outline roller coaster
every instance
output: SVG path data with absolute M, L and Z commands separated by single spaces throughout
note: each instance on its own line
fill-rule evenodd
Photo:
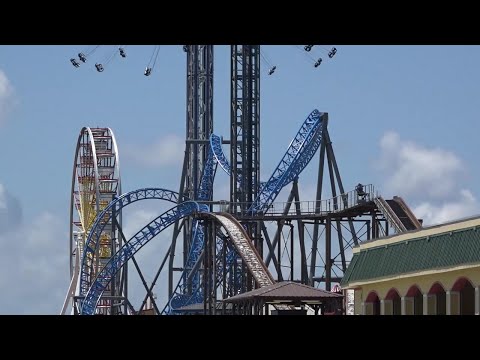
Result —
M 200 304 L 214 313 L 218 301 L 253 289 L 271 285 L 278 281 L 290 280 L 331 290 L 332 283 L 339 282 L 348 264 L 348 249 L 362 241 L 388 234 L 421 228 L 421 224 L 401 198 L 386 200 L 376 193 L 373 185 L 358 185 L 356 189 L 348 192 L 344 189 L 328 131 L 328 113 L 313 110 L 306 118 L 267 182 L 260 182 L 260 118 L 259 113 L 260 45 L 231 45 L 231 131 L 229 142 L 213 133 L 213 45 L 186 45 L 182 48 L 187 54 L 187 134 L 184 163 L 179 192 L 153 187 L 122 193 L 118 149 L 112 130 L 108 128 L 82 128 L 77 142 L 73 171 L 70 216 L 70 284 L 61 314 L 66 314 L 70 305 L 72 314 L 185 314 L 189 305 Z M 130 205 L 145 200 L 160 200 L 172 203 L 172 207 L 154 219 L 127 240 L 122 228 L 122 211 Z M 173 224 L 172 241 L 151 285 L 147 283 L 135 258 L 138 251 Z M 317 191 L 314 201 L 300 201 L 299 177 L 319 152 Z M 130 301 L 128 294 L 128 263 L 134 265 L 147 292 L 142 303 L 137 309 Z M 230 201 L 214 201 L 213 192 L 218 165 L 230 177 Z M 168 302 L 162 307 L 158 307 L 153 290 L 159 276 L 168 261 Z M 174 266 L 177 241 L 183 235 L 181 266 Z M 323 198 L 323 176 L 329 174 L 331 197 Z M 291 185 L 287 202 L 276 202 L 280 193 Z M 224 144 L 230 144 L 230 161 L 222 149 Z M 338 51 L 333 47 L 328 54 L 331 59 Z M 304 50 L 310 52 L 314 45 L 306 45 Z

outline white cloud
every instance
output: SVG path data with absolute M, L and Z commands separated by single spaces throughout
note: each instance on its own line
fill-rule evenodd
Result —
M 462 189 L 458 200 L 454 201 L 446 202 L 436 205 L 429 202 L 423 202 L 412 210 L 416 216 L 424 220 L 423 225 L 434 225 L 474 215 L 478 213 L 480 209 L 477 200 L 469 190 Z
M 0 183 L 0 235 L 7 232 L 15 230 L 22 222 L 22 210 L 19 201 L 7 191 L 5 187 Z
M 49 212 L 44 212 L 33 218 L 28 224 L 18 224 L 8 232 L 0 233 L 0 301 L 0 314 L 59 314 L 69 285 L 69 260 L 68 253 L 69 247 L 68 220 Z M 149 285 L 162 258 L 171 242 L 173 225 L 160 234 L 147 245 L 135 256 Z M 124 232 L 128 239 L 149 222 L 165 211 L 164 207 L 169 208 L 174 204 L 164 204 L 161 209 L 153 209 L 158 207 L 158 202 L 151 203 L 129 212 L 124 218 Z M 145 292 L 132 263 L 130 269 L 129 294 L 135 307 L 139 306 Z M 167 297 L 167 284 L 165 268 L 155 290 L 159 297 L 158 306 L 164 307 Z M 4 186 L 0 184 L 0 200 L 9 210 L 10 196 Z
M 464 164 L 456 155 L 451 152 L 438 148 L 427 148 L 409 141 L 402 140 L 398 134 L 394 132 L 387 132 L 382 138 L 380 142 L 381 153 L 380 168 L 384 171 L 387 176 L 386 181 L 386 191 L 408 197 L 421 196 L 436 199 L 444 199 L 449 196 L 456 195 L 456 191 L 457 182 L 464 172 Z
M 438 148 L 428 148 L 410 141 L 402 140 L 396 132 L 386 132 L 379 142 L 381 151 L 379 167 L 385 173 L 385 190 L 384 197 L 395 195 L 402 196 L 407 202 L 416 216 L 424 219 L 424 225 L 433 225 L 477 214 L 480 208 L 479 204 L 473 193 L 462 185 L 466 171 L 464 162 L 452 152 Z
M 1 183 L 0 185 L 0 209 L 6 209 L 7 207 L 6 198 L 5 189 L 3 185 Z
M 123 151 L 125 157 L 147 167 L 160 167 L 172 165 L 177 165 L 183 162 L 185 145 L 183 139 L 175 135 L 167 135 L 148 145 L 126 145 Z
M 44 212 L 30 221 L 28 225 L 19 226 L 13 231 L 0 235 L 0 291 L 2 295 L 0 299 L 0 314 L 59 314 L 69 282 L 68 257 L 68 237 L 67 224 L 63 223 L 58 217 L 48 212 Z
M 13 88 L 5 73 L 0 69 L 0 126 L 5 123 L 7 114 L 12 104 L 13 92 Z

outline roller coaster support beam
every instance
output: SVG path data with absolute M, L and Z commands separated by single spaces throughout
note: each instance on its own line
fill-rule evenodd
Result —
M 265 241 L 268 247 L 269 253 L 268 253 L 273 261 L 277 274 L 277 280 L 279 281 L 283 281 L 283 277 L 280 266 L 279 262 L 276 255 L 275 254 L 275 247 L 270 240 L 269 234 L 263 221 L 261 223 L 261 227 L 263 235 L 264 235 Z
M 204 301 L 204 315 L 214 315 L 214 304 L 212 305 L 213 300 L 212 295 L 215 288 L 214 272 L 215 264 L 215 234 L 212 235 L 213 221 L 209 220 L 206 220 L 203 222 L 204 226 L 204 245 L 203 249 L 204 257 L 203 265 L 204 271 L 203 281 Z
M 331 255 L 331 230 L 332 226 L 330 217 L 327 217 L 326 222 L 326 228 L 325 255 L 325 290 L 330 292 L 331 288 L 331 270 L 332 266 Z
M 184 158 L 179 192 L 178 203 L 184 200 L 183 199 L 185 187 L 185 181 L 187 174 L 187 169 L 189 156 L 188 145 L 186 147 L 184 154 Z M 170 270 L 168 276 L 168 296 L 170 299 L 173 293 L 174 286 L 173 281 L 174 251 L 169 257 L 169 268 Z M 173 232 L 172 241 L 169 250 L 168 254 L 172 253 L 171 249 L 176 249 L 176 243 L 178 236 L 180 233 L 180 221 L 183 224 L 184 219 L 175 221 Z M 184 250 L 184 263 L 185 265 L 188 253 Z M 184 233 L 184 239 L 187 239 L 187 237 Z M 188 123 L 188 117 L 187 119 L 187 125 Z
M 227 243 L 226 238 L 223 238 L 222 241 L 223 242 L 222 251 L 223 272 L 222 277 L 222 299 L 226 299 L 227 297 L 227 277 L 226 277 L 228 269 L 227 268 Z M 222 303 L 222 315 L 225 315 L 226 311 L 226 304 L 223 300 Z
M 301 219 L 296 220 L 298 224 L 299 240 L 300 247 L 301 263 L 301 283 L 306 284 L 308 283 L 308 275 L 306 255 L 306 251 L 304 237 L 304 229 L 303 224 Z M 298 180 L 294 180 L 293 185 L 293 189 L 295 201 L 295 206 L 296 214 L 300 216 L 301 215 L 300 204 L 300 200 L 298 186 Z M 294 280 L 292 277 L 292 281 Z
M 280 247 L 279 241 L 284 223 L 284 221 L 279 221 L 278 223 L 277 230 L 274 237 L 272 244 L 272 248 L 275 249 L 276 246 Z M 284 210 L 283 215 L 285 216 L 289 213 L 290 207 L 294 198 L 295 194 L 292 187 L 292 189 L 287 200 L 287 204 Z M 268 268 L 269 265 L 271 260 L 275 253 L 271 252 L 270 251 L 266 258 L 265 263 Z M 280 261 L 280 259 L 277 260 Z
M 150 286 L 146 295 L 144 299 L 140 308 L 143 309 L 143 308 L 146 304 L 150 293 L 151 294 L 161 272 L 166 262 L 169 257 L 172 246 L 173 245 L 170 245 L 162 262 L 152 282 L 151 286 Z
M 325 155 L 325 150 L 326 146 L 324 141 L 323 141 L 320 148 L 319 167 L 317 181 L 316 200 L 315 213 L 318 214 L 320 213 L 321 200 L 322 196 L 323 174 Z M 319 233 L 319 221 L 315 219 L 314 228 L 314 232 L 312 242 L 312 249 L 310 269 L 309 280 L 309 285 L 314 287 L 314 281 L 316 261 L 317 249 Z
M 334 211 L 340 207 L 337 201 L 337 186 L 339 194 L 344 194 L 345 192 L 333 149 L 332 143 L 327 129 L 323 134 L 322 145 L 321 143 L 317 185 L 316 203 L 320 205 L 322 191 L 325 160 L 325 154 L 327 159 L 327 165 L 332 195 L 334 199 Z M 312 251 L 309 276 L 308 282 L 314 287 L 314 282 L 317 257 L 316 256 L 318 247 L 319 231 L 319 221 L 315 219 L 312 243 Z M 339 243 L 339 253 L 341 261 L 341 268 L 344 273 L 347 268 L 343 241 L 344 237 L 342 233 L 341 220 L 336 220 L 336 226 L 337 236 Z M 331 276 L 332 260 L 331 253 L 325 260 L 325 273 L 330 272 L 330 275 L 325 275 L 325 288 L 330 291 L 331 285 Z M 333 226 L 330 219 L 327 225 L 325 249 L 331 251 L 331 230 L 330 226 Z M 348 220 L 349 229 L 353 239 L 354 244 L 358 245 L 358 239 L 352 219 L 350 217 Z M 344 205 L 347 206 L 349 199 L 343 199 Z M 320 211 L 319 206 L 317 206 L 316 212 Z M 322 115 L 328 117 L 328 113 Z
M 216 285 L 217 273 L 216 260 L 217 256 L 216 235 L 217 230 L 215 221 L 211 221 L 209 232 L 209 241 L 210 251 L 211 259 L 210 257 L 211 275 L 209 278 L 210 282 L 210 292 L 209 296 L 210 300 L 210 315 L 216 315 L 217 289 Z
M 340 192 L 340 194 L 345 194 L 345 192 L 339 171 L 335 156 L 333 150 L 332 143 L 328 131 L 325 132 L 327 148 L 327 155 L 330 159 L 329 160 L 332 164 L 338 184 Z M 349 225 L 353 238 L 355 246 L 358 245 L 358 241 L 354 227 L 352 221 L 349 221 Z M 346 267 L 345 262 L 345 257 L 342 251 L 342 267 L 345 271 Z M 345 206 L 349 205 L 348 204 L 348 200 L 344 199 Z M 340 248 L 343 249 L 343 247 Z
M 119 281 L 120 293 L 123 293 L 123 297 L 125 298 L 123 309 L 123 313 L 127 316 L 128 312 L 128 263 L 122 270 L 120 275 L 118 273 Z M 117 220 L 117 212 L 114 206 L 112 209 L 112 230 L 115 234 L 117 229 L 120 236 L 118 240 L 118 248 L 121 248 L 126 240 L 123 234 L 121 224 L 121 218 L 122 212 L 119 213 L 120 221 Z M 113 254 L 117 251 L 114 247 L 114 241 L 112 241 L 111 253 Z M 114 286 L 112 283 L 112 293 L 114 293 Z M 112 306 L 111 313 L 112 315 L 114 310 Z M 116 199 L 116 197 L 113 197 L 112 201 Z
M 161 313 L 160 312 L 156 304 L 152 293 L 148 286 L 146 281 L 134 256 L 133 257 L 133 254 L 131 258 L 138 273 L 143 285 L 147 292 L 147 296 L 150 297 L 152 304 L 154 307 L 157 314 Z M 113 222 L 114 222 L 117 228 L 123 243 L 124 243 L 128 242 L 124 235 L 123 230 L 120 225 L 115 218 L 113 218 Z M 143 310 L 143 303 L 142 305 L 139 310 L 139 311 Z M 128 262 L 123 265 L 125 266 L 129 263 Z

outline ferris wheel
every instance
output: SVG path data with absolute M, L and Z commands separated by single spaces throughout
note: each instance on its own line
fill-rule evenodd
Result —
M 98 214 L 116 197 L 121 194 L 121 187 L 120 168 L 117 144 L 113 132 L 110 128 L 96 128 L 84 127 L 80 132 L 76 147 L 72 178 L 70 214 L 70 243 L 69 250 L 71 283 L 62 310 L 63 315 L 69 304 L 73 304 L 74 296 L 79 294 L 79 279 L 80 267 L 84 254 L 85 241 Z M 111 218 L 101 234 L 99 245 L 86 261 L 92 270 L 92 274 L 98 273 L 116 250 L 118 245 L 115 227 L 113 227 Z M 108 312 L 109 304 L 107 300 L 99 306 L 100 311 Z M 115 221 L 121 222 L 121 218 Z

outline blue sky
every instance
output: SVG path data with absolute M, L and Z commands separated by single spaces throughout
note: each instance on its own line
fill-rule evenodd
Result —
M 114 131 L 119 148 L 124 191 L 153 186 L 178 190 L 185 129 L 185 56 L 181 46 L 162 46 L 152 76 L 144 77 L 143 72 L 151 56 L 153 46 L 127 46 L 127 59 L 117 57 L 99 74 L 92 63 L 102 61 L 113 51 L 113 47 L 101 47 L 89 62 L 76 70 L 68 60 L 89 46 L 70 45 L 66 46 L 0 46 L 0 292 L 0 313 L 58 313 L 68 284 L 68 223 L 72 164 L 78 133 L 83 126 L 108 126 Z M 480 176 L 478 162 L 478 143 L 480 91 L 480 46 L 337 46 L 338 54 L 329 60 L 325 52 L 314 48 L 315 55 L 325 59 L 318 69 L 296 46 L 263 46 L 264 55 L 278 67 L 274 75 L 268 77 L 266 64 L 262 62 L 261 113 L 262 179 L 268 178 L 304 119 L 315 108 L 329 113 L 329 131 L 346 190 L 352 189 L 357 182 L 372 183 L 385 197 L 401 195 L 418 215 L 431 224 L 479 213 L 477 182 Z M 214 132 L 229 138 L 229 46 L 215 46 Z M 129 231 L 142 225 L 157 209 L 148 206 L 132 210 Z M 315 166 L 309 166 L 300 178 L 305 200 L 314 195 Z M 218 197 L 226 197 L 226 176 L 219 176 Z M 36 301 L 41 295 L 46 301 Z

